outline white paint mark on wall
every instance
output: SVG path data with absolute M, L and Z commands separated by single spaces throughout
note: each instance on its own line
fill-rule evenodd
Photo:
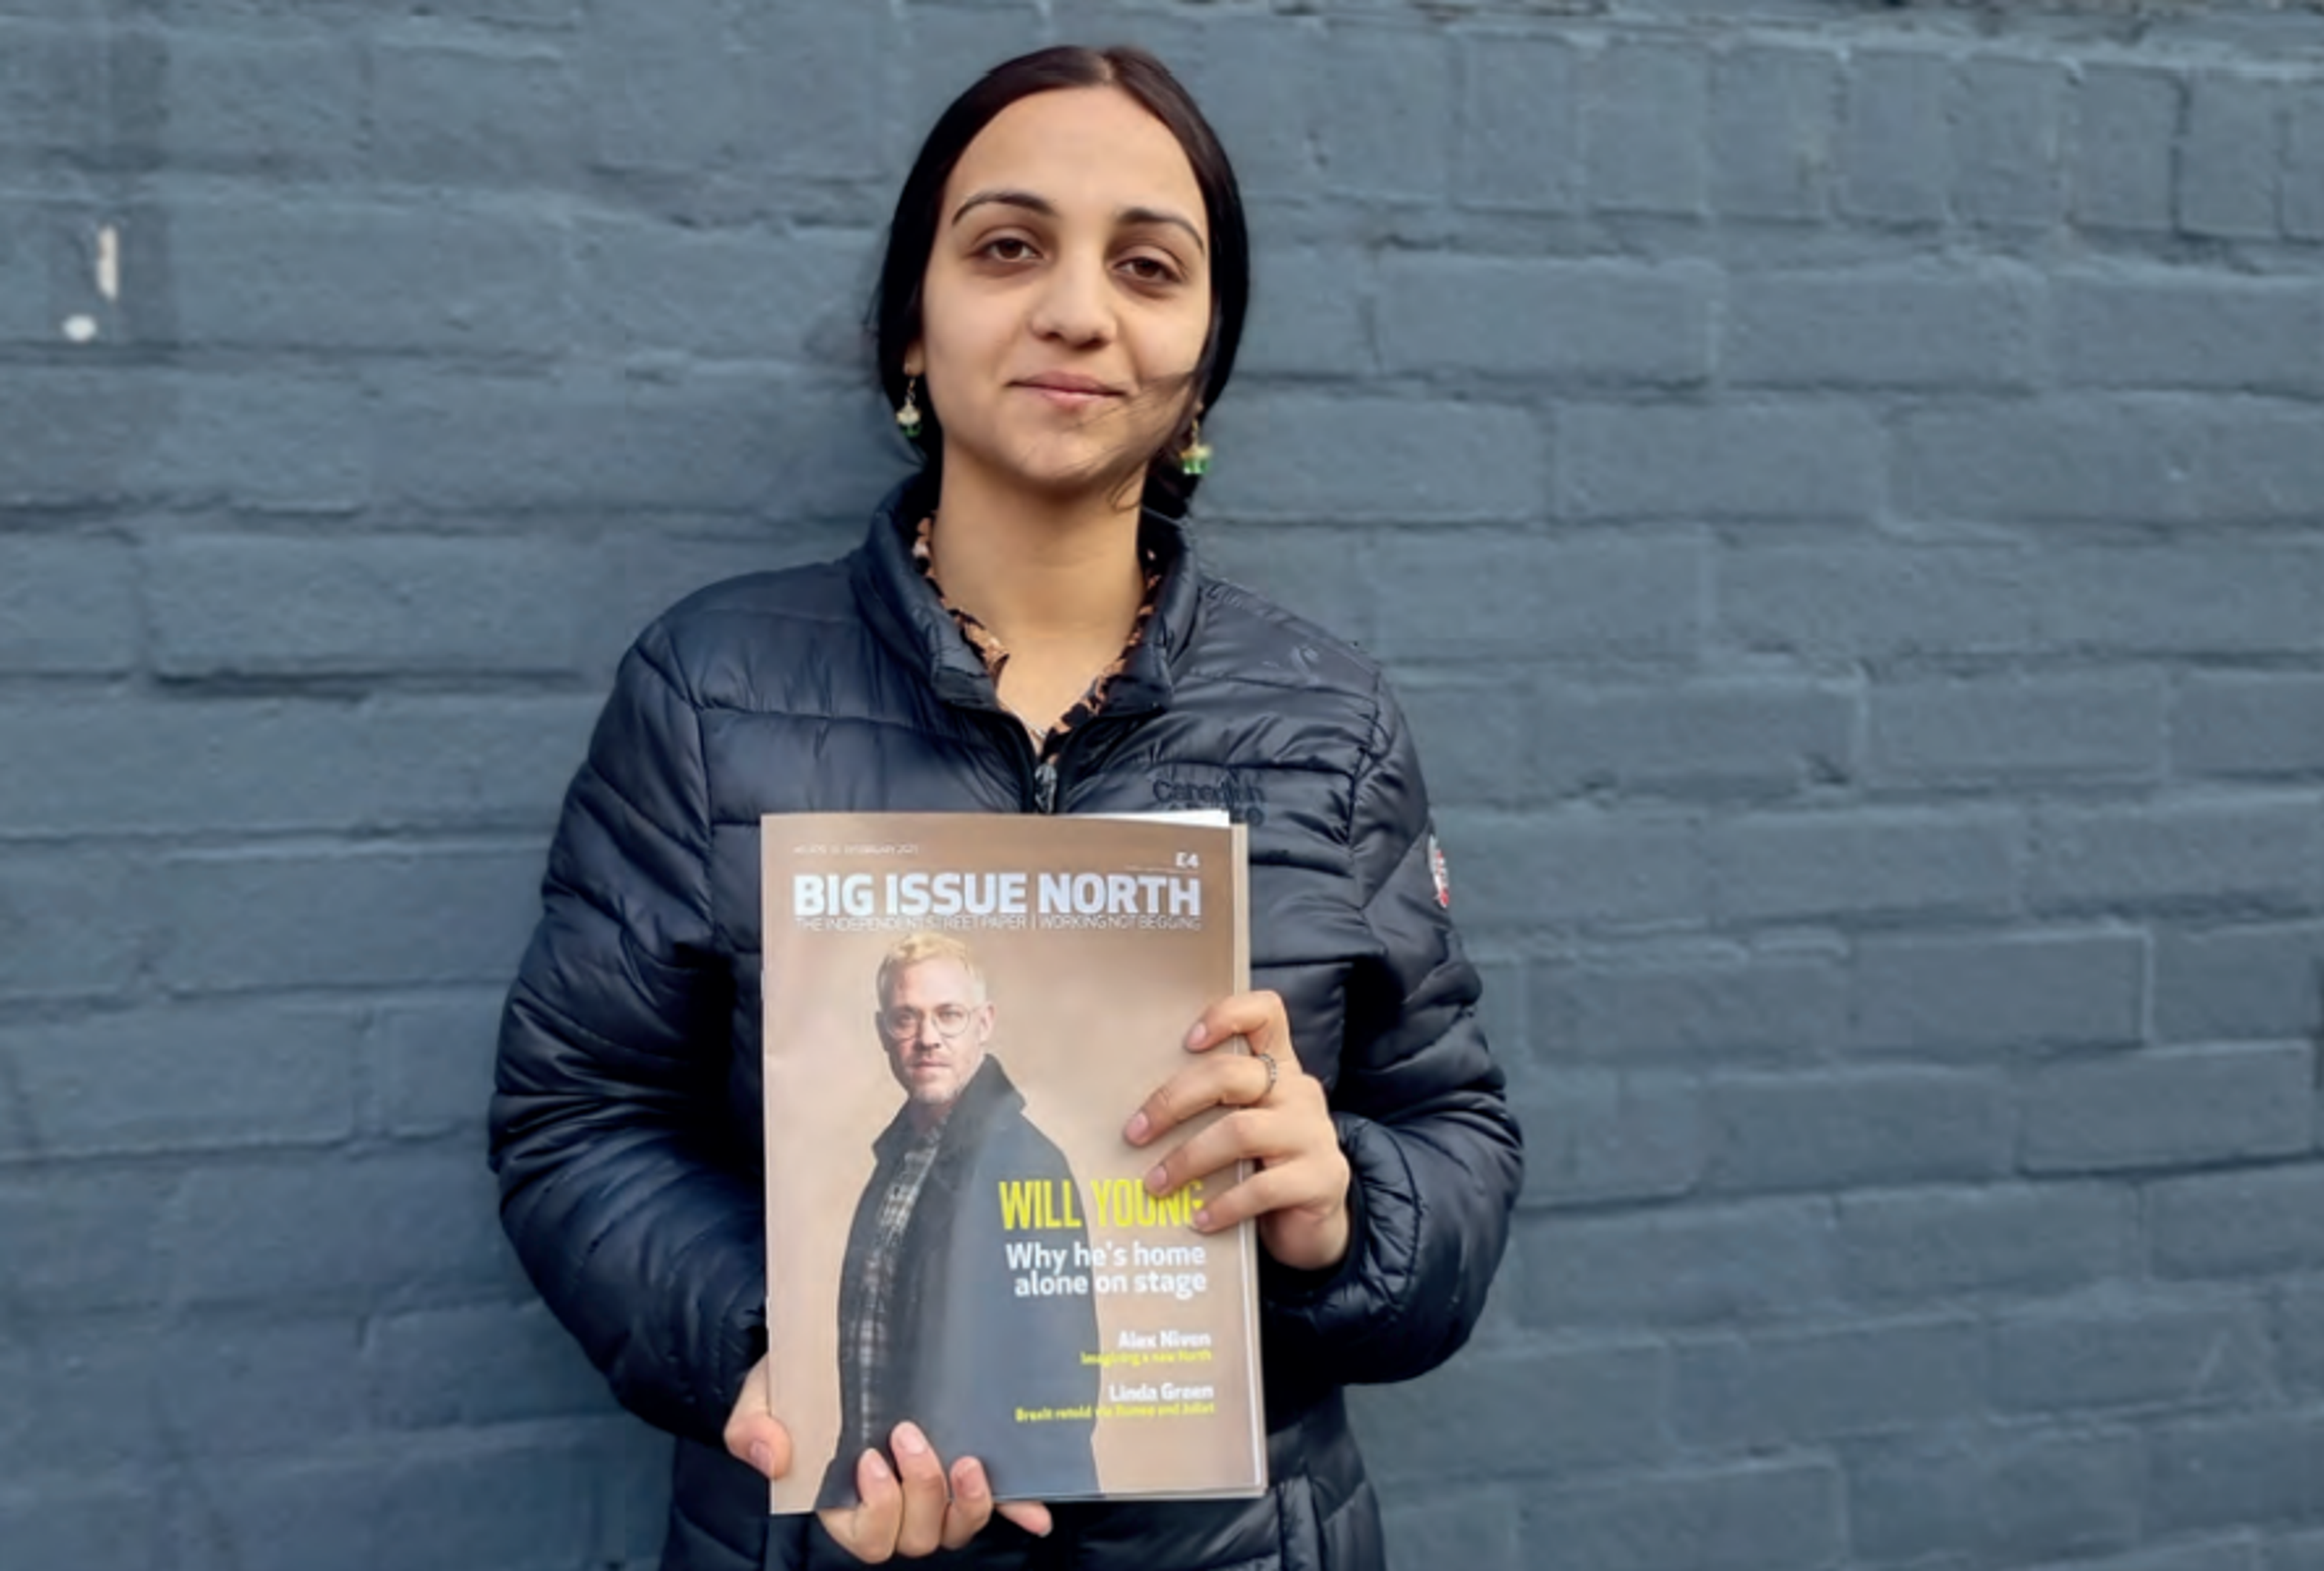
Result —
M 66 319 L 60 327 L 64 336 L 71 343 L 83 344 L 90 342 L 97 336 L 98 325 L 92 317 L 83 314 L 76 314 Z
M 115 302 L 119 300 L 120 279 L 120 254 L 118 231 L 115 226 L 106 225 L 99 228 L 96 257 L 96 283 L 100 295 L 108 302 Z

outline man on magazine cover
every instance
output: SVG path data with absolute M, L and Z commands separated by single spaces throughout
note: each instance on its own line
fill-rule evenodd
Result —
M 1061 1500 L 1097 1492 L 1092 1440 L 1102 1369 L 1083 1356 L 1099 1351 L 1094 1301 L 1087 1293 L 1019 1297 L 1007 1245 L 1029 1240 L 1082 1261 L 1088 1241 L 1076 1203 L 1065 1225 L 1006 1232 L 999 1197 L 1003 1183 L 1070 1185 L 1074 1178 L 1061 1151 L 1026 1118 L 1024 1099 L 990 1049 L 997 1012 L 981 967 L 968 945 L 943 933 L 918 933 L 900 940 L 881 961 L 875 1029 L 906 1102 L 873 1143 L 878 1163 L 854 1209 L 839 1300 L 842 1434 L 817 1501 L 821 1507 L 853 1504 L 855 1459 L 907 1419 L 919 1425 L 941 1457 L 979 1457 L 996 1495 Z M 1020 1421 L 1019 1413 L 1076 1414 Z

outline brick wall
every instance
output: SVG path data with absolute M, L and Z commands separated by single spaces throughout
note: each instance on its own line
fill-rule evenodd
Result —
M 699 581 L 844 548 L 894 461 L 854 331 L 884 208 L 926 121 L 982 64 L 1047 38 L 1144 40 L 1182 68 L 1222 126 L 1251 197 L 1261 267 L 1246 369 L 1218 416 L 1207 548 L 1231 570 L 1353 634 L 1394 665 L 1425 741 L 1458 893 L 1533 1151 L 1513 1253 L 1477 1345 L 1435 1378 L 1360 1403 L 1400 1565 L 1600 1571 L 2311 1571 L 2324 1565 L 2324 1189 L 2316 1042 L 2324 1011 L 2324 32 L 2309 5 L 1481 5 L 768 4 L 768 0 L 0 0 L 0 1563 L 15 1566 L 566 1571 L 650 1561 L 659 1531 L 661 1447 L 618 1412 L 530 1295 L 498 1239 L 480 1147 L 493 1016 L 528 924 L 546 831 L 615 656 L 646 615 Z

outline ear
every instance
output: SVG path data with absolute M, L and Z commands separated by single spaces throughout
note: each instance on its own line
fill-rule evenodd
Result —
M 922 341 L 916 339 L 907 347 L 901 362 L 901 368 L 907 376 L 919 376 L 925 373 L 925 357 Z

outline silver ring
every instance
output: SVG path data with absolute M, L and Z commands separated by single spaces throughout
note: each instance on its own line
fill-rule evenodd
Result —
M 1264 1052 L 1258 1052 L 1252 1056 L 1266 1067 L 1267 1082 L 1259 1100 L 1264 1100 L 1267 1095 L 1271 1095 L 1277 1086 L 1279 1077 L 1279 1066 L 1273 1055 Z

